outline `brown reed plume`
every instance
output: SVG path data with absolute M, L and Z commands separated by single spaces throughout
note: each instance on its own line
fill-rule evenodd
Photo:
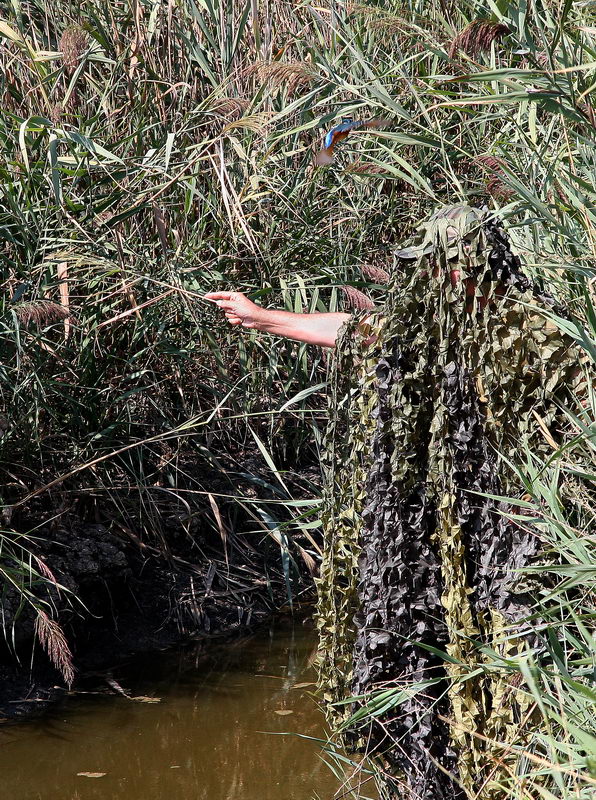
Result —
M 372 30 L 383 32 L 393 35 L 407 31 L 411 26 L 403 16 L 398 16 L 379 6 L 372 6 L 364 3 L 355 2 L 347 4 L 347 12 L 350 14 L 358 15 L 366 19 L 367 26 Z
M 35 633 L 40 643 L 45 650 L 52 664 L 61 674 L 69 689 L 74 681 L 74 670 L 73 659 L 71 651 L 63 631 L 59 624 L 48 616 L 43 610 L 37 608 L 37 617 L 35 623 Z
M 31 323 L 39 324 L 48 324 L 57 321 L 63 320 L 70 316 L 69 311 L 61 305 L 53 301 L 45 300 L 40 300 L 28 302 L 20 303 L 14 307 L 14 311 L 20 323 L 25 326 Z
M 65 71 L 68 75 L 72 74 L 78 65 L 88 46 L 88 40 L 84 31 L 78 26 L 71 26 L 65 30 L 60 39 L 59 48 L 63 56 L 63 63 Z
M 352 286 L 341 286 L 342 290 L 346 299 L 348 307 L 357 310 L 371 310 L 375 308 L 374 302 L 364 293 Z
M 489 49 L 494 42 L 499 40 L 510 32 L 509 28 L 505 24 L 490 21 L 485 19 L 475 19 L 468 26 L 455 37 L 450 46 L 449 51 L 450 58 L 454 58 L 458 51 L 462 51 L 473 58 L 482 52 Z
M 320 78 L 319 74 L 312 64 L 306 61 L 293 61 L 287 62 L 275 61 L 273 62 L 259 62 L 250 67 L 248 71 L 254 73 L 262 83 L 267 82 L 275 88 L 286 86 L 288 93 L 292 93 L 297 89 L 307 85 Z
M 346 172 L 374 175 L 385 176 L 390 175 L 389 171 L 381 165 L 362 161 L 356 161 L 346 167 Z
M 57 103 L 52 106 L 49 116 L 54 125 L 58 125 L 62 118 L 64 111 L 64 107 L 62 103 Z
M 367 264 L 360 267 L 362 273 L 365 277 L 378 284 L 386 285 L 390 283 L 391 277 L 387 271 L 379 267 Z
M 502 179 L 504 171 L 505 162 L 498 157 L 490 154 L 483 154 L 475 158 L 475 163 L 479 164 L 485 172 L 487 177 L 485 186 L 487 193 L 500 202 L 507 202 L 511 200 L 515 193 Z
M 223 97 L 214 99 L 210 105 L 210 109 L 221 116 L 225 117 L 230 121 L 239 119 L 250 105 L 249 101 L 242 98 Z
M 56 577 L 52 571 L 47 565 L 39 556 L 33 555 L 33 558 L 37 566 L 39 573 L 58 588 L 58 582 Z

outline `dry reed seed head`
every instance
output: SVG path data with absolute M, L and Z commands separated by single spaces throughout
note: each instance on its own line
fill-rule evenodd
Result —
M 62 103 L 58 103 L 53 106 L 50 112 L 50 119 L 54 125 L 58 125 L 62 117 L 64 110 Z
M 61 305 L 53 301 L 42 300 L 23 303 L 18 304 L 14 307 L 14 311 L 20 323 L 25 326 L 33 322 L 37 324 L 48 324 L 57 321 L 64 320 L 70 316 L 69 311 Z
M 387 15 L 387 17 L 378 18 L 371 21 L 370 26 L 372 30 L 380 33 L 384 33 L 392 35 L 396 35 L 400 33 L 407 33 L 402 18 Z M 414 42 L 412 49 L 421 50 L 423 49 L 421 42 Z
M 72 654 L 64 633 L 57 621 L 53 620 L 41 609 L 37 609 L 37 617 L 35 623 L 35 632 L 41 644 L 55 668 L 60 672 L 69 689 L 74 681 L 74 667 Z
M 372 265 L 361 265 L 361 271 L 363 275 L 376 283 L 386 285 L 390 283 L 391 277 L 387 271 L 379 267 Z
M 374 303 L 366 294 L 352 286 L 342 286 L 342 290 L 346 299 L 348 307 L 358 310 L 371 310 L 375 308 Z
M 371 17 L 378 16 L 383 10 L 377 6 L 372 6 L 364 3 L 354 2 L 347 2 L 345 8 L 347 15 L 356 14 L 363 14 Z
M 570 200 L 566 192 L 563 184 L 561 184 L 559 180 L 555 179 L 553 183 L 556 194 L 561 202 L 565 204 L 570 204 Z
M 215 99 L 210 106 L 211 110 L 218 114 L 227 118 L 231 121 L 239 119 L 250 105 L 248 100 L 241 98 L 232 98 L 224 97 Z
M 405 32 L 408 26 L 403 16 L 398 16 L 383 8 L 355 2 L 347 6 L 347 13 L 361 16 L 365 19 L 366 23 L 370 29 L 381 33 L 396 34 Z
M 489 171 L 495 171 L 502 172 L 507 163 L 499 157 L 489 154 L 483 154 L 476 157 L 475 162 L 484 168 Z
M 486 189 L 487 193 L 497 200 L 503 202 L 507 202 L 512 199 L 515 194 L 513 190 L 503 182 L 499 176 L 495 175 L 487 180 L 486 185 Z
M 62 35 L 60 41 L 59 48 L 63 55 L 63 62 L 66 72 L 70 73 L 75 70 L 88 46 L 88 41 L 85 33 L 79 26 L 73 26 L 66 29 Z
M 255 74 L 262 83 L 268 82 L 276 88 L 285 86 L 290 93 L 296 89 L 312 82 L 318 78 L 318 73 L 311 63 L 304 61 L 297 61 L 285 62 L 276 61 L 272 62 L 259 62 L 248 69 Z
M 46 578 L 58 588 L 58 583 L 57 579 L 51 570 L 43 560 L 34 554 L 33 558 L 37 566 L 38 572 Z
M 478 164 L 489 174 L 485 186 L 487 193 L 497 200 L 503 202 L 507 202 L 512 199 L 515 193 L 511 188 L 504 183 L 501 177 L 504 171 L 506 164 L 504 160 L 496 156 L 489 154 L 482 154 L 473 161 Z
M 535 57 L 537 62 L 541 69 L 546 70 L 550 70 L 552 67 L 551 58 L 547 51 L 538 51 Z
M 357 161 L 345 167 L 347 172 L 362 174 L 368 174 L 372 175 L 387 176 L 390 174 L 386 168 L 381 165 L 361 161 Z
M 258 112 L 247 116 L 243 116 L 238 119 L 229 122 L 223 126 L 221 131 L 223 135 L 233 129 L 247 129 L 259 134 L 265 133 L 271 120 L 275 116 L 275 112 Z
M 452 59 L 460 49 L 468 55 L 473 57 L 478 55 L 482 52 L 489 49 L 494 42 L 499 40 L 510 32 L 509 28 L 504 24 L 482 19 L 478 19 L 473 21 L 461 32 L 454 39 L 449 49 L 449 55 Z

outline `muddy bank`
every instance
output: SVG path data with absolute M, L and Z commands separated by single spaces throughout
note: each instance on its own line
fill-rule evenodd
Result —
M 220 530 L 199 513 L 190 513 L 178 503 L 160 504 L 159 530 L 148 536 L 146 519 L 141 527 L 130 515 L 116 517 L 108 505 L 96 515 L 100 521 L 80 520 L 80 508 L 59 512 L 40 502 L 12 519 L 13 541 L 44 581 L 33 576 L 26 590 L 34 592 L 36 606 L 23 601 L 22 590 L 10 585 L 4 591 L 2 609 L 5 640 L 0 649 L 0 718 L 7 720 L 38 714 L 66 693 L 67 685 L 59 663 L 71 661 L 75 671 L 75 684 L 92 671 L 102 672 L 132 653 L 150 653 L 191 639 L 219 637 L 254 628 L 288 604 L 288 590 L 278 543 L 256 527 L 250 518 L 231 517 L 221 508 Z M 36 628 L 39 607 L 59 623 L 70 652 L 60 653 L 60 636 L 55 640 L 53 657 L 39 643 Z M 300 561 L 293 559 L 289 582 L 295 603 L 313 597 L 312 576 Z M 18 530 L 30 532 L 28 539 L 20 538 Z

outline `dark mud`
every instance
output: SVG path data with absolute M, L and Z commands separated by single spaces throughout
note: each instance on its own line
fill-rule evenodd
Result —
M 15 530 L 34 531 L 33 540 L 21 541 L 15 532 L 15 543 L 27 547 L 32 566 L 47 579 L 42 582 L 33 580 L 30 587 L 53 618 L 57 619 L 70 647 L 75 673 L 75 687 L 91 673 L 108 674 L 112 665 L 133 654 L 155 652 L 190 640 L 219 638 L 255 628 L 288 604 L 288 596 L 278 545 L 269 537 L 255 531 L 249 520 L 233 519 L 234 529 L 228 524 L 226 538 L 194 514 L 189 523 L 178 506 L 161 507 L 159 530 L 148 536 L 147 525 L 135 528 L 130 518 L 109 518 L 110 514 L 98 514 L 100 522 L 83 521 L 74 513 L 56 513 L 39 505 L 11 522 Z M 8 721 L 40 714 L 68 692 L 63 675 L 53 665 L 35 635 L 36 609 L 22 602 L 20 592 L 9 586 L 2 595 L 2 610 L 5 641 L 0 647 L 0 720 Z M 296 602 L 312 597 L 312 579 L 306 570 L 296 570 L 292 577 L 292 593 Z

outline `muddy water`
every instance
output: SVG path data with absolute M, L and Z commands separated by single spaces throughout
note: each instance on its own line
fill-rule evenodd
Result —
M 78 694 L 44 719 L 0 730 L 0 798 L 10 800 L 179 800 L 332 800 L 339 784 L 321 758 L 319 745 L 297 737 L 271 734 L 289 731 L 316 737 L 325 736 L 324 718 L 309 693 L 314 679 L 314 632 L 306 626 L 284 624 L 242 641 L 187 649 L 181 653 L 152 655 L 113 670 L 113 678 L 136 699 L 100 694 Z M 100 678 L 88 690 L 103 692 Z

